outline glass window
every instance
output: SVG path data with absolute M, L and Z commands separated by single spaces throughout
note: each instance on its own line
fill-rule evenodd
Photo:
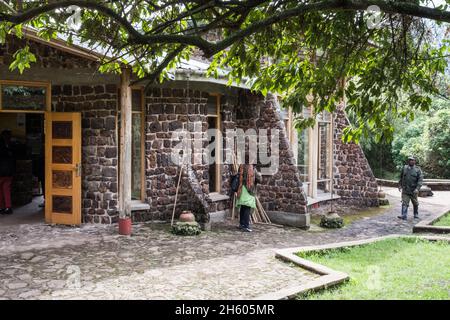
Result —
M 327 122 L 331 122 L 331 114 L 328 112 L 326 111 L 324 111 L 322 112 L 317 115 L 317 119 L 318 121 Z
M 131 194 L 133 200 L 141 200 L 142 190 L 142 134 L 142 113 L 133 113 L 132 116 L 132 172 L 132 190 Z
M 132 111 L 142 112 L 142 90 L 140 89 L 132 89 Z
M 299 171 L 300 177 L 302 182 L 306 183 L 310 182 L 310 178 L 309 174 L 310 168 L 310 152 L 309 148 L 310 142 L 309 143 L 310 138 L 309 129 L 304 129 L 300 131 L 295 127 L 295 121 L 292 121 L 291 128 L 287 128 L 288 134 L 291 129 L 293 131 L 291 144 L 295 160 Z M 302 115 L 305 119 L 310 116 L 310 108 L 306 107 L 302 111 Z M 298 115 L 293 114 L 293 117 L 298 117 Z
M 300 176 L 302 182 L 310 182 L 309 171 L 310 164 L 309 149 L 309 129 L 305 129 L 297 133 L 297 150 L 296 154 L 297 156 L 297 164 Z
M 208 111 L 208 115 L 213 115 L 213 116 L 217 115 L 217 96 L 213 95 L 210 95 L 208 98 L 207 107 Z
M 318 151 L 318 161 L 317 174 L 318 184 L 317 189 L 326 192 L 330 192 L 330 184 L 331 178 L 330 174 L 331 158 L 331 146 L 330 135 L 331 127 L 330 123 L 326 122 L 318 122 L 318 146 L 317 144 Z
M 2 103 L 2 109 L 9 110 L 22 110 L 41 111 L 45 111 L 46 107 L 46 88 L 42 87 L 19 86 L 13 85 L 1 85 Z

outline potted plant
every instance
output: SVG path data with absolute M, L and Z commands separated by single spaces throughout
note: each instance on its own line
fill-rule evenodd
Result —
M 198 235 L 201 233 L 200 225 L 195 221 L 195 216 L 192 212 L 188 210 L 183 210 L 179 217 L 179 221 L 174 224 L 172 224 L 172 233 L 176 234 L 177 235 L 189 236 Z

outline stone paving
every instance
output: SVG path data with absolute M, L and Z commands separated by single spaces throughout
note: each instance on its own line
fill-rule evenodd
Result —
M 274 249 L 368 238 L 389 234 L 409 234 L 414 223 L 410 217 L 407 222 L 396 219 L 400 209 L 399 194 L 393 188 L 387 191 L 392 207 L 366 211 L 363 217 L 340 230 L 323 231 L 315 225 L 310 231 L 261 225 L 254 225 L 254 233 L 242 233 L 231 222 L 215 225 L 212 232 L 205 232 L 196 237 L 181 237 L 170 234 L 168 224 L 154 223 L 135 225 L 132 237 L 117 236 L 117 225 L 83 225 L 80 229 L 60 226 L 53 227 L 42 224 L 31 224 L 15 226 L 0 226 L 0 298 L 7 299 L 221 299 L 250 299 L 291 286 L 303 284 L 314 279 L 318 276 L 274 259 Z M 450 208 L 450 192 L 436 192 L 433 198 L 421 199 L 421 218 L 430 217 Z

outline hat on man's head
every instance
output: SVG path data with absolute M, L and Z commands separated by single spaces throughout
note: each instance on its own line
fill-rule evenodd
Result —
M 409 155 L 408 160 L 414 160 L 415 161 L 416 160 L 414 156 L 410 156 Z

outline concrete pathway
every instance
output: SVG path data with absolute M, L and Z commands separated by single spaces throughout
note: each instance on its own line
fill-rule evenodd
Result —
M 314 227 L 309 231 L 260 225 L 255 225 L 253 233 L 244 233 L 238 230 L 233 223 L 215 224 L 213 231 L 203 233 L 197 237 L 181 237 L 170 234 L 168 224 L 154 223 L 135 225 L 132 237 L 117 236 L 117 226 L 87 225 L 75 229 L 61 226 L 53 227 L 40 223 L 15 226 L 4 226 L 0 218 L 0 298 L 9 299 L 222 299 L 250 299 L 294 285 L 304 284 L 316 278 L 315 274 L 291 266 L 274 259 L 274 249 L 361 239 L 396 233 L 409 234 L 414 223 L 410 217 L 407 222 L 396 219 L 400 209 L 399 193 L 393 189 L 386 189 L 392 207 L 365 211 L 361 218 L 342 229 L 329 231 Z M 421 199 L 421 217 L 429 217 L 450 209 L 450 192 L 436 192 L 433 198 Z

